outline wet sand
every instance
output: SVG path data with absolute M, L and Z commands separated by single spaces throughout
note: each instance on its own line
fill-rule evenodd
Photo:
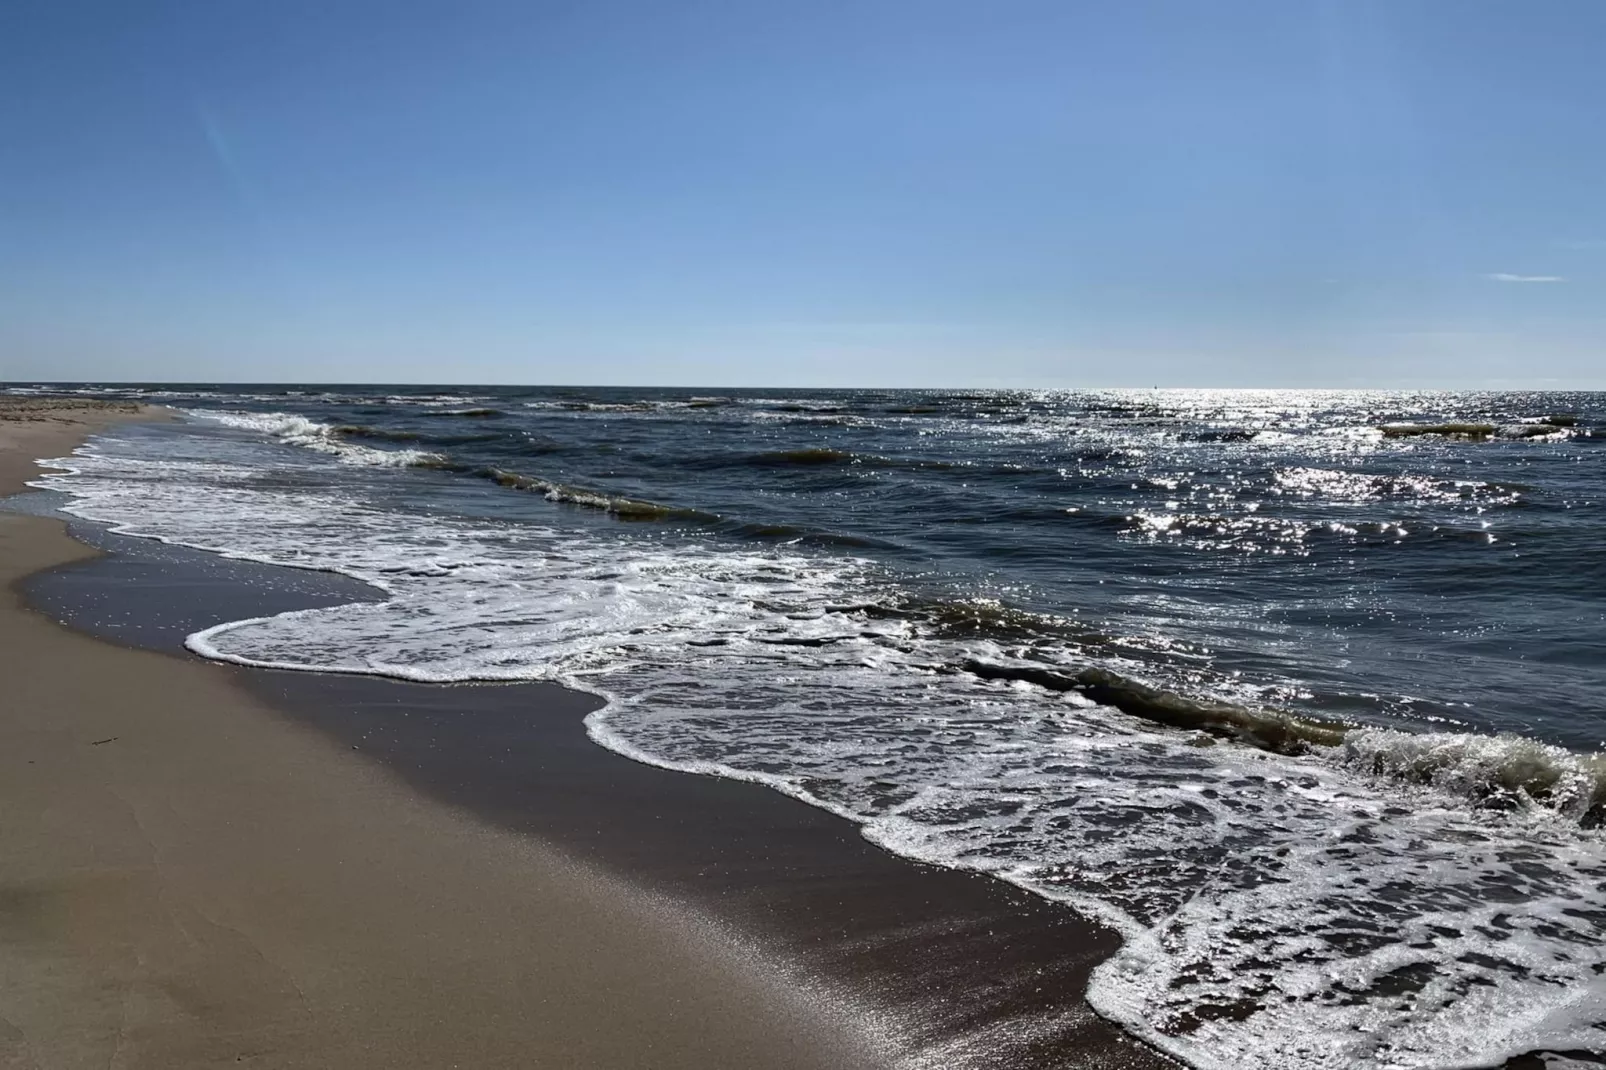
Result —
M 21 564 L 8 548 L 6 572 L 44 613 L 125 646 L 93 641 L 6 608 L 51 637 L 65 663 L 86 665 L 84 647 L 146 669 L 146 687 L 97 671 L 97 676 L 184 721 L 182 754 L 169 730 L 159 742 L 103 708 L 75 741 L 89 781 L 113 754 L 128 755 L 124 730 L 183 771 L 187 808 L 164 802 L 161 812 L 214 850 L 261 875 L 264 854 L 287 872 L 263 878 L 291 893 L 263 902 L 235 879 L 215 876 L 199 897 L 227 892 L 234 919 L 265 928 L 255 911 L 315 912 L 325 927 L 296 932 L 274 963 L 324 957 L 319 941 L 369 932 L 370 942 L 341 952 L 352 977 L 382 969 L 394 1001 L 343 1027 L 346 1042 L 424 1029 L 419 1022 L 384 1017 L 435 998 L 504 1007 L 476 1043 L 509 1021 L 563 1008 L 558 1030 L 506 1065 L 676 1066 L 674 1042 L 713 1045 L 692 1062 L 708 1066 L 853 1065 L 1142 1067 L 1172 1065 L 1090 1013 L 1081 997 L 1089 970 L 1116 947 L 1116 937 L 1063 909 L 993 880 L 911 863 L 870 846 L 849 823 L 755 785 L 679 774 L 627 761 L 588 741 L 581 721 L 597 699 L 550 685 L 425 686 L 371 678 L 244 670 L 201 662 L 180 653 L 183 634 L 225 620 L 367 596 L 348 581 L 240 563 L 81 530 L 113 554 L 41 572 L 72 548 L 53 521 L 0 516 L 3 538 L 22 520 L 46 546 Z M 559 962 L 591 921 L 582 909 L 553 921 L 554 883 L 616 896 L 615 916 L 642 916 L 639 931 L 612 924 L 582 942 L 618 944 L 617 978 L 597 954 L 516 985 L 507 980 L 509 950 L 452 929 L 431 945 L 459 971 L 397 979 L 392 963 L 420 938 L 414 903 L 394 904 L 401 888 L 427 887 L 436 925 L 494 914 L 517 930 L 509 942 L 537 963 Z M 624 1032 L 587 998 L 599 990 L 588 969 L 626 987 L 644 1032 L 657 1029 L 649 1055 L 587 1048 Z M 240 742 L 270 736 L 296 760 L 249 762 Z M 349 851 L 400 879 L 354 887 Z M 207 687 L 206 708 L 175 715 L 174 687 Z M 394 1065 L 447 1065 L 453 1030 L 441 1024 L 443 1046 Z M 337 1037 L 280 1026 L 296 1043 L 334 1045 Z M 508 920 L 513 900 L 539 906 L 539 919 Z M 258 1065 L 323 1065 L 337 1060 L 294 1056 Z M 237 813 L 232 820 L 196 817 L 187 807 Z M 668 991 L 693 1001 L 695 1009 L 661 1005 Z M 463 1065 L 505 1065 L 477 1051 Z M 105 690 L 78 701 L 113 706 Z M 655 962 L 654 948 L 683 949 Z M 17 986 L 7 966 L 0 992 Z M 308 830 L 333 821 L 331 837 Z
M 885 1063 L 855 1014 L 799 988 L 729 938 L 723 926 L 639 890 L 532 837 L 515 834 L 423 797 L 370 758 L 277 713 L 240 686 L 240 673 L 198 661 L 122 647 L 73 632 L 22 606 L 17 580 L 93 552 L 68 538 L 58 520 L 0 514 L 0 673 L 6 699 L 0 707 L 0 1067 L 862 1067 Z M 57 410 L 46 424 L 4 419 L 6 493 L 31 471 L 17 456 L 57 455 L 104 420 L 133 413 Z

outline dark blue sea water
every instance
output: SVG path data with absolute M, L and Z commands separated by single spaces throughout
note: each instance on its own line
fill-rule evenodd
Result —
M 226 625 L 190 639 L 201 654 L 254 664 L 381 673 L 423 680 L 556 678 L 611 698 L 589 724 L 593 739 L 632 757 L 693 772 L 755 779 L 852 819 L 889 850 L 1010 880 L 1117 926 L 1128 943 L 1094 980 L 1094 1007 L 1199 1067 L 1488 1066 L 1521 1051 L 1606 1049 L 1606 786 L 1601 689 L 1606 680 L 1606 394 L 1234 391 L 995 392 L 168 386 L 76 388 L 177 406 L 181 422 L 116 430 L 47 484 L 74 496 L 74 511 L 141 534 L 282 564 L 342 571 L 385 586 L 391 601 Z

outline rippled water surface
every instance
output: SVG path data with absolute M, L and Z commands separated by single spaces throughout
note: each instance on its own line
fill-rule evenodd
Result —
M 561 388 L 84 388 L 174 404 L 186 419 L 108 434 L 47 484 L 74 495 L 74 511 L 147 535 L 280 563 L 344 571 L 384 585 L 390 601 L 227 625 L 191 638 L 200 653 L 247 663 L 381 673 L 428 680 L 552 677 L 601 691 L 613 701 L 590 722 L 593 739 L 635 758 L 696 772 L 755 779 L 850 818 L 891 851 L 993 874 L 1096 915 L 1126 933 L 1126 948 L 1099 971 L 1090 998 L 1099 1010 L 1197 1066 L 1333 1067 L 1490 1065 L 1520 1051 L 1606 1049 L 1606 858 L 1600 689 L 1606 673 L 1606 395 L 1274 392 L 749 392 Z

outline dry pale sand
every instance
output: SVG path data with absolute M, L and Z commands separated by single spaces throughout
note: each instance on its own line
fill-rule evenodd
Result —
M 24 482 L 39 473 L 34 458 L 66 455 L 89 434 L 113 421 L 166 418 L 165 411 L 157 407 L 113 402 L 11 397 L 0 399 L 0 497 L 25 489 Z
M 543 846 L 422 798 L 361 757 L 259 705 L 224 667 L 107 644 L 67 630 L 20 605 L 18 578 L 89 553 L 51 519 L 0 516 L 0 882 L 0 1068 L 364 1067 L 866 1067 L 878 1062 L 850 1011 L 806 999 L 760 962 L 738 954 L 716 929 Z M 0 494 L 18 490 L 32 457 L 59 455 L 104 421 L 140 415 L 106 408 L 8 406 L 0 415 Z

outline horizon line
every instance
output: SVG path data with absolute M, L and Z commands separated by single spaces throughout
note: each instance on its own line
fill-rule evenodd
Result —
M 1606 393 L 1606 385 L 1542 386 L 1503 385 L 1463 386 L 1404 385 L 1384 386 L 1298 386 L 1276 385 L 1255 386 L 1187 385 L 1109 386 L 1054 386 L 952 385 L 939 386 L 877 385 L 802 385 L 781 383 L 743 386 L 700 384 L 631 383 L 627 384 L 415 381 L 393 380 L 104 379 L 0 380 L 0 389 L 19 387 L 177 387 L 182 386 L 273 387 L 376 387 L 476 389 L 663 390 L 736 392 L 774 390 L 805 390 L 828 391 L 871 390 L 938 392 L 979 391 L 1019 392 L 1144 391 L 1238 391 L 1369 392 L 1430 391 L 1450 393 L 1496 392 L 1559 393 Z

